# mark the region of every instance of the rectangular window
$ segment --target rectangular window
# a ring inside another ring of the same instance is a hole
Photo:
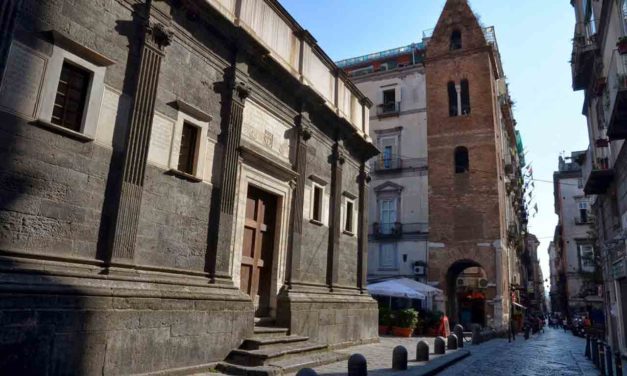
[[[198,142],[198,128],[186,122],[183,125],[179,157],[178,170],[186,173],[192,175],[195,173],[194,169],[196,161]]]
[[[580,201],[578,205],[579,205],[579,217],[580,223],[588,223],[589,217],[588,212],[589,214],[588,203],[589,202],[584,201]]]
[[[380,206],[380,232],[383,234],[391,234],[395,226],[397,219],[397,206],[396,199],[389,199],[387,200],[381,200],[379,204]]]
[[[87,94],[90,82],[91,76],[90,72],[71,64],[66,61],[63,63],[52,114],[51,123],[64,127],[77,132],[81,132],[83,116],[85,109]]]
[[[313,202],[312,211],[312,217],[311,219],[318,222],[322,222],[322,206],[324,190],[321,186],[314,185],[313,190],[313,197],[312,204]]]
[[[392,162],[392,150],[393,150],[391,145],[388,145],[384,147],[383,154],[383,158],[384,168],[387,169],[391,168]]]
[[[346,208],[345,221],[344,230],[349,233],[354,233],[354,226],[353,222],[354,218],[354,202],[350,200],[346,199]]]
[[[383,91],[383,104],[393,104],[396,102],[395,97],[395,90],[393,89],[389,90],[387,90]]]
[[[594,250],[592,245],[588,244],[578,244],[579,249],[580,265],[581,271],[586,272],[595,272]]]
[[[392,270],[397,268],[397,260],[396,243],[383,243],[380,245],[379,266],[380,269],[385,269]]]

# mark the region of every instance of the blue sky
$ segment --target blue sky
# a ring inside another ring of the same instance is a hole
[[[536,181],[535,198],[539,208],[539,214],[530,220],[530,229],[541,241],[539,253],[545,278],[548,278],[548,258],[547,249],[557,221],[553,205],[552,173],[557,167],[559,153],[587,149],[587,135],[585,119],[581,114],[584,95],[580,92],[572,92],[570,61],[574,26],[574,12],[568,0],[470,0],[470,4],[484,26],[495,26],[497,38],[512,97],[516,103],[515,114],[527,150],[527,161],[532,163]],[[422,31],[434,28],[446,0],[279,0],[304,28],[308,29],[331,58],[337,60],[402,46],[422,40]]]

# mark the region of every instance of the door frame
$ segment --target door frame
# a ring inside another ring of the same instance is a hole
[[[272,176],[242,162],[238,187],[237,198],[236,219],[234,248],[232,254],[231,271],[234,283],[239,289],[241,278],[241,265],[246,205],[246,201],[248,194],[248,187],[253,186],[277,197],[274,242],[274,246],[271,269],[271,283],[269,315],[276,318],[277,296],[285,281],[286,273],[286,263],[289,234],[289,214],[291,209],[292,195],[292,189],[288,180],[283,180]]]

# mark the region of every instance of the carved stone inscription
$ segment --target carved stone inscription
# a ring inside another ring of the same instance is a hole
[[[0,107],[17,114],[33,119],[36,117],[37,107],[41,90],[43,77],[47,62],[48,61],[28,48],[18,43],[14,43],[11,48],[5,74],[0,91]]]
[[[252,101],[248,101],[244,109],[244,113],[242,134],[242,138],[263,148],[271,154],[276,156],[285,161],[289,161],[289,140],[285,135],[290,126],[279,119],[270,114]]]
[[[174,123],[163,117],[158,114],[155,114],[153,122],[148,159],[151,162],[164,167],[169,167],[170,154],[173,134]],[[177,151],[180,144],[180,135],[175,142]]]

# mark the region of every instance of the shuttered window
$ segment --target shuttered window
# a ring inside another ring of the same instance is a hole
[[[194,168],[197,156],[198,140],[198,128],[186,122],[183,125],[179,157],[178,170],[186,173],[192,175],[195,173]]]
[[[72,130],[77,132],[81,132],[83,116],[85,110],[86,98],[91,76],[90,72],[75,66],[67,62],[63,62],[61,74],[57,90],[51,121],[52,123]]]

